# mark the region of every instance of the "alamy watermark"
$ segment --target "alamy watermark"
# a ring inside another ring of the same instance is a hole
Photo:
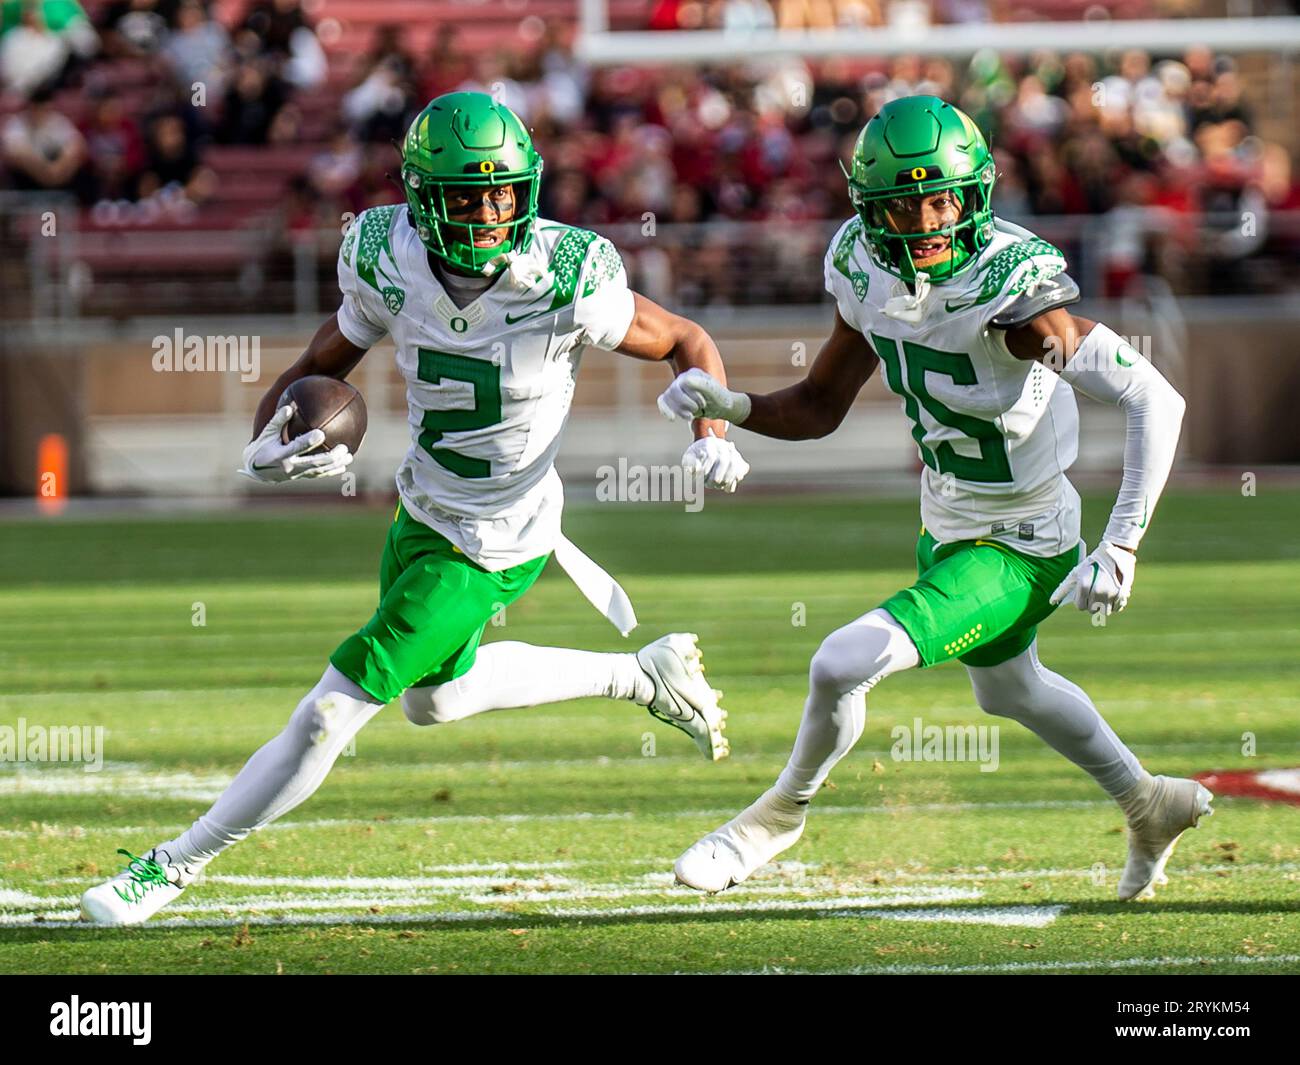
[[[979,772],[995,772],[999,765],[999,727],[995,725],[924,725],[922,719],[917,716],[911,726],[902,723],[891,730],[891,758],[897,762],[979,762]]]
[[[153,353],[152,366],[155,372],[239,372],[241,382],[250,382],[260,379],[260,337],[244,335],[188,335],[178,326],[172,335],[157,335],[152,340]]]
[[[25,717],[18,717],[16,726],[0,725],[0,762],[32,763],[39,762],[81,762],[84,772],[98,772],[103,768],[105,730],[104,726],[29,725]]]
[[[682,502],[686,512],[695,513],[702,509],[704,501],[704,485],[702,473],[698,470],[689,470],[680,466],[630,464],[625,457],[620,457],[617,467],[606,464],[597,468],[596,498],[600,502]]]

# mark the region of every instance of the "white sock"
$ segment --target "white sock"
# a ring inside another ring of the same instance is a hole
[[[1132,752],[1121,742],[1083,690],[1069,680],[1043,667],[1038,659],[1036,640],[1024,653],[995,667],[967,668],[978,704],[988,713],[1011,718],[1028,728],[1063,756],[1091,775],[1108,794],[1117,798],[1137,785],[1147,775]]]
[[[628,699],[647,707],[654,697],[654,684],[632,653],[603,653],[563,648],[544,647],[513,641],[502,641],[480,646],[473,668],[459,678],[440,685],[409,689],[401,698],[406,718],[418,725],[449,723],[491,710],[532,706],[585,697]]]
[[[866,693],[887,675],[919,665],[919,657],[911,639],[886,610],[876,609],[831,634],[823,641],[810,664],[810,687],[793,752],[774,789],[782,797],[804,803],[816,794],[837,762],[849,752],[864,730],[866,711]]]
[[[305,801],[319,787],[343,748],[383,706],[330,665],[319,682],[298,705],[283,731],[255,752],[210,810],[177,838],[159,845],[173,863],[201,867],[223,850]],[[334,694],[334,708],[327,714],[317,709],[317,700]]]

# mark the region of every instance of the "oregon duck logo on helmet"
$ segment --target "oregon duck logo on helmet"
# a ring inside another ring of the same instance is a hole
[[[853,149],[851,170],[846,170],[852,202],[863,224],[863,240],[879,267],[909,281],[915,272],[911,243],[943,236],[949,238],[951,254],[945,262],[923,267],[933,280],[942,281],[968,268],[993,236],[993,220],[990,198],[995,179],[995,165],[983,134],[967,115],[936,96],[911,96],[887,103],[864,127]],[[957,222],[933,232],[897,232],[887,216],[887,202],[904,197],[924,197],[940,191],[952,191],[961,204]]]
[[[483,271],[506,252],[527,250],[532,238],[532,222],[536,218],[542,162],[522,121],[508,108],[482,93],[461,92],[445,94],[431,101],[411,124],[402,146],[401,184],[420,240],[431,253],[462,270]],[[473,223],[448,217],[447,191],[454,187],[481,188],[514,185],[514,216],[505,222]],[[475,233],[507,228],[506,239],[493,247],[475,246]]]

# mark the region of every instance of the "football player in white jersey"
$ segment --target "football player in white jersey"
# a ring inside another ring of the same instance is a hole
[[[811,663],[809,693],[792,755],[775,785],[736,818],[691,846],[674,866],[680,882],[712,893],[732,886],[794,844],[803,832],[808,804],[864,729],[867,693],[889,674],[957,659],[965,665],[980,708],[1018,721],[1094,778],[1125,812],[1129,827],[1128,855],[1117,892],[1125,900],[1151,895],[1179,835],[1209,811],[1210,793],[1196,781],[1149,775],[1115,734],[1080,687],[1039,663],[1035,628],[1064,600],[1103,616],[1123,609],[1132,593],[1138,549],[1172,465],[1185,402],[1154,367],[1110,329],[1064,310],[1080,296],[1059,250],[1025,230],[995,219],[989,202],[996,169],[983,136],[968,116],[934,96],[914,96],[890,102],[865,126],[854,148],[849,185],[857,216],[840,227],[825,258],[825,279],[837,307],[833,330],[804,381],[771,395],[738,394],[697,368],[678,376],[659,401],[667,417],[719,418],[781,440],[821,438],[839,426],[863,385],[881,363],[888,388],[900,397],[922,460],[918,581],[823,640]],[[1077,456],[1076,391],[1125,410],[1127,425],[1122,486],[1101,543],[1090,553],[1080,541],[1080,499],[1064,474]]]
[[[386,703],[400,696],[407,718],[419,725],[453,722],[485,711],[596,696],[632,701],[689,734],[709,760],[726,757],[725,714],[705,677],[695,635],[672,633],[633,653],[598,653],[504,641],[478,646],[488,620],[532,585],[552,552],[585,593],[625,635],[636,621],[620,586],[561,535],[563,488],[553,465],[583,351],[592,348],[694,369],[724,379],[717,348],[701,328],[629,290],[621,258],[612,244],[591,232],[536,217],[542,162],[518,116],[482,93],[453,93],[434,99],[415,120],[404,141],[401,176],[407,203],[365,210],[346,234],[338,259],[342,304],[260,402],[242,473],[264,482],[337,475],[353,460],[344,444],[322,453],[319,429],[282,443],[280,433],[295,411],[276,402],[291,382],[316,373],[344,379],[373,345],[389,334],[406,384],[412,445],[396,476],[400,501],[380,566],[380,602],[373,618],[335,651],[321,680],[299,703],[283,732],[257,751],[210,810],[179,836],[130,859],[123,873],[83,894],[82,918],[102,924],[139,924],[180,893],[218,853],[300,804],[316,790],[346,744]],[[683,461],[711,487],[732,491],[749,470],[718,420],[699,419]]]

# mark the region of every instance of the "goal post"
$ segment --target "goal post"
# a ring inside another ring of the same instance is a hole
[[[695,65],[780,56],[795,56],[812,59],[851,56],[891,56],[920,53],[930,56],[963,57],[983,50],[1029,52],[1040,50],[1106,51],[1140,48],[1160,54],[1180,52],[1193,45],[1209,44],[1219,53],[1269,52],[1300,53],[1300,16],[1273,17],[1106,20],[928,25],[911,23],[868,28],[809,29],[797,31],[774,29],[642,31],[609,29],[607,0],[580,0],[577,55],[590,65],[659,64]]]

